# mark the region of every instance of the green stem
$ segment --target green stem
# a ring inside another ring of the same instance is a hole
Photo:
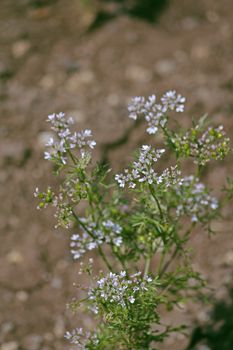
[[[75,213],[76,212],[72,211],[74,217],[81,227],[94,239],[95,239],[95,237],[92,233],[86,226],[79,218]],[[99,253],[106,265],[109,270],[109,271],[113,271],[113,269],[111,265],[108,261],[100,245],[99,247],[98,245],[98,249]]]
[[[110,271],[111,271],[112,273],[113,269],[111,265],[108,261],[101,247],[99,246],[98,245],[98,250],[100,255],[101,255],[102,258],[109,270]]]
[[[180,245],[177,245],[176,248],[173,253],[169,260],[167,261],[161,270],[160,274],[159,275],[160,279],[162,277],[164,273],[165,273],[172,262],[175,258],[180,249]]]
[[[176,257],[178,253],[182,248],[182,246],[179,242],[176,247],[173,253],[170,258],[165,264],[161,270],[160,274],[160,277],[165,273],[172,262]],[[196,224],[192,222],[192,223],[188,229],[186,231],[183,237],[185,240],[191,232],[195,225]]]
[[[164,260],[165,256],[165,252],[161,252],[163,253],[161,254],[158,267],[157,273],[160,277],[162,267]]]
[[[120,255],[115,251],[114,250],[112,246],[111,246],[113,254],[114,254],[116,258],[120,263],[123,269],[123,270],[127,272],[127,269],[124,259],[122,259]]]
[[[162,209],[158,200],[154,192],[153,186],[151,185],[149,185],[149,188],[150,192],[156,203],[160,214],[161,220],[164,221],[164,217]]]
[[[150,269],[151,257],[147,257],[149,258],[146,258],[145,263],[144,273],[144,277],[148,275]]]
[[[67,152],[71,158],[75,166],[76,164],[77,166],[77,162],[75,158],[69,148],[69,146],[66,142],[65,145],[67,149]]]

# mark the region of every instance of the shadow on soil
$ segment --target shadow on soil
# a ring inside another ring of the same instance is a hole
[[[225,300],[220,301],[216,302],[214,306],[210,316],[210,321],[206,325],[202,326],[197,326],[194,330],[191,338],[190,343],[186,350],[199,350],[203,349],[208,350],[233,350],[233,287],[229,291],[229,297]]]
[[[87,32],[91,32],[99,28],[105,24],[110,20],[115,18],[121,15],[127,15],[133,17],[139,18],[148,22],[152,23],[156,22],[160,15],[169,3],[169,0],[133,0],[135,1],[127,0],[99,0],[99,2],[106,3],[115,4],[117,5],[112,12],[104,10],[97,12],[96,16],[94,20],[90,26]]]

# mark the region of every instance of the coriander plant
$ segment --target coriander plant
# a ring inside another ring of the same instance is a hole
[[[232,181],[229,181],[228,196],[218,199],[212,195],[210,190],[200,179],[205,168],[210,161],[223,159],[231,151],[229,138],[226,137],[222,126],[209,126],[206,115],[195,122],[188,129],[182,128],[174,114],[184,112],[185,98],[173,91],[169,91],[158,101],[155,95],[148,98],[134,97],[128,107],[130,119],[145,118],[149,144],[141,145],[135,155],[134,159],[121,173],[113,175],[108,166],[92,163],[92,152],[96,144],[92,137],[91,129],[73,133],[73,119],[65,117],[64,113],[48,115],[48,119],[55,136],[48,141],[45,158],[54,164],[55,174],[60,176],[60,188],[56,191],[49,187],[44,193],[36,189],[35,195],[39,200],[38,209],[52,205],[56,210],[57,225],[73,230],[70,239],[71,254],[75,260],[83,259],[85,255],[89,255],[88,263],[80,263],[82,273],[86,273],[91,284],[82,286],[80,292],[81,298],[70,302],[71,310],[85,310],[93,316],[93,331],[84,331],[81,327],[67,332],[65,336],[77,349],[100,350],[155,349],[172,332],[182,331],[183,327],[174,327],[161,322],[161,305],[169,311],[178,303],[201,293],[205,285],[204,278],[190,265],[190,248],[188,244],[193,230],[211,232],[211,222],[218,217],[225,202],[232,197],[233,189]],[[93,262],[98,257],[103,262],[103,271],[94,272]]]

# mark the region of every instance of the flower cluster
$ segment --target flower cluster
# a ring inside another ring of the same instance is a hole
[[[222,159],[229,153],[230,149],[230,138],[225,137],[225,133],[222,125],[215,127],[209,127],[205,132],[201,134],[201,130],[198,124],[196,127],[189,130],[183,135],[174,134],[172,141],[178,154],[184,156],[190,156],[195,158],[194,163],[199,164],[203,166],[212,159],[219,160],[217,159]]]
[[[208,219],[211,214],[217,210],[219,205],[217,199],[209,195],[209,193],[205,185],[199,182],[199,179],[193,176],[188,176],[183,178],[180,185],[176,189],[176,194],[179,199],[178,201],[179,205],[177,206],[176,213],[178,217],[185,214],[189,216],[191,215],[191,221],[194,222],[200,221],[204,222]]]
[[[166,113],[170,110],[178,112],[184,112],[184,106],[185,98],[179,94],[176,93],[176,91],[169,91],[164,94],[158,103],[155,95],[149,96],[147,100],[143,97],[134,97],[129,105],[128,104],[129,117],[135,120],[140,116],[144,116],[144,117],[148,124],[147,131],[150,134],[154,134],[158,131],[159,127],[164,127],[167,122],[167,118]]]
[[[90,148],[92,149],[95,147],[96,143],[92,138],[91,130],[87,129],[83,131],[77,133],[71,134],[70,127],[74,122],[70,116],[67,120],[64,113],[55,114],[49,115],[47,121],[51,124],[51,128],[56,134],[56,138],[50,138],[46,145],[50,149],[44,153],[44,159],[51,160],[64,165],[68,162],[68,154],[71,149],[78,148],[80,152],[81,158],[85,158],[86,152],[86,148]]]
[[[161,175],[158,175],[153,168],[154,162],[155,164],[165,151],[164,149],[160,149],[156,150],[152,149],[152,147],[147,145],[143,145],[140,150],[138,160],[133,162],[131,172],[129,169],[125,169],[123,174],[117,174],[114,179],[118,182],[119,186],[123,188],[128,183],[129,188],[135,188],[137,183],[147,183],[150,185],[154,183],[159,184],[163,183],[168,188],[172,183],[176,182],[179,174],[180,174],[176,166],[168,168],[163,171]]]
[[[80,350],[85,350],[89,349],[90,345],[97,345],[99,342],[99,340],[96,334],[93,334],[93,335],[89,332],[84,331],[83,328],[75,328],[77,329],[73,329],[71,332],[67,331],[64,336],[66,339],[70,341],[70,343],[76,345],[76,348]]]
[[[64,198],[66,198],[66,194],[64,190],[58,193],[58,195],[57,195],[52,191],[51,187],[48,187],[46,191],[46,192],[39,191],[37,187],[34,193],[34,196],[40,200],[39,205],[38,203],[37,209],[43,209],[47,207],[49,205],[51,205],[56,208],[55,217],[57,219],[57,223],[55,226],[55,228],[62,226],[66,228],[69,228],[71,224],[71,218],[73,215],[72,208],[69,202]]]
[[[169,91],[164,94],[161,99],[162,104],[165,109],[168,110],[174,110],[177,112],[183,112],[184,110],[185,97],[184,97],[179,94],[177,95],[176,91],[174,89],[173,91]]]
[[[46,192],[40,192],[38,187],[37,186],[34,192],[34,197],[39,199],[40,201],[40,202],[37,207],[37,209],[43,209],[47,207],[47,206],[53,202],[54,198],[55,195],[50,186],[49,185]]]
[[[98,314],[98,305],[103,304],[107,302],[111,303],[115,303],[123,308],[127,308],[130,304],[134,304],[136,300],[139,293],[147,291],[149,286],[153,281],[151,277],[147,276],[143,278],[141,276],[141,272],[136,273],[128,277],[126,271],[122,271],[118,274],[111,272],[97,281],[97,286],[89,289],[88,293],[89,299],[92,305],[91,310]]]
[[[96,223],[92,222],[89,220],[83,218],[79,220],[85,225],[86,229],[82,227],[82,234],[73,234],[71,237],[71,252],[74,258],[74,259],[78,259],[84,254],[88,251],[95,249],[99,246],[105,243],[114,245],[118,247],[122,244],[122,236],[121,238],[122,227],[115,223],[110,220],[103,221],[99,226],[101,228],[98,228]]]

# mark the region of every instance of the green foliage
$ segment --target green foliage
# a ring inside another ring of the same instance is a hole
[[[93,260],[85,267],[81,262],[81,271],[89,276],[90,286],[81,288],[85,296],[80,300],[73,300],[70,306],[74,312],[84,308],[98,320],[95,330],[91,333],[85,332],[80,327],[64,335],[79,349],[115,350],[137,350],[155,349],[172,332],[183,331],[183,327],[174,328],[170,325],[161,325],[160,308],[162,304],[169,311],[177,304],[199,295],[205,295],[205,282],[202,276],[191,267],[188,243],[194,229],[211,231],[211,222],[219,217],[223,205],[233,197],[233,183],[230,179],[221,199],[214,198],[207,186],[200,182],[201,170],[208,162],[225,158],[230,151],[229,140],[225,135],[222,127],[206,127],[206,117],[202,118],[188,130],[182,130],[178,123],[171,123],[170,111],[183,112],[185,98],[172,91],[165,94],[159,104],[153,95],[147,100],[143,97],[135,98],[129,106],[130,117],[136,119],[144,116],[148,125],[147,132],[152,135],[158,132],[163,136],[164,144],[175,157],[177,163],[162,169],[156,165],[166,150],[155,148],[151,145],[142,145],[136,155],[134,160],[124,172],[113,177],[112,172],[107,166],[92,163],[91,151],[95,145],[90,130],[72,133],[70,128],[73,123],[71,118],[66,119],[63,113],[51,115],[48,119],[55,134],[55,138],[50,139],[47,145],[49,149],[45,154],[45,158],[54,163],[61,181],[58,193],[48,187],[47,191],[41,193],[37,188],[35,195],[39,200],[38,208],[42,209],[49,205],[55,206],[58,225],[68,228],[75,222],[77,226],[78,233],[71,235],[71,253],[75,259],[79,259],[92,250],[96,250],[103,262],[105,271],[96,276],[92,269]],[[182,174],[182,161],[189,157],[196,168],[193,174]]]

